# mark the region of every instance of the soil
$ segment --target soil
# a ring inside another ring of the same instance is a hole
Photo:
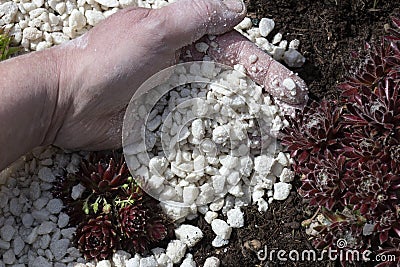
[[[385,32],[384,28],[390,25],[390,16],[400,16],[400,1],[358,0],[275,0],[246,0],[248,12],[254,23],[258,23],[259,19],[263,17],[272,18],[276,24],[271,36],[279,32],[286,34],[285,40],[299,39],[301,44],[300,50],[307,60],[304,66],[295,70],[306,82],[310,90],[311,99],[319,100],[323,98],[336,99],[338,95],[336,85],[344,81],[345,77],[361,63],[361,55],[365,54],[365,43],[379,42]],[[245,227],[233,231],[228,245],[220,249],[216,249],[211,246],[214,235],[210,226],[202,219],[192,222],[200,227],[205,235],[203,241],[191,250],[198,265],[202,266],[207,257],[216,256],[221,260],[221,266],[237,267],[258,266],[341,266],[338,262],[328,260],[315,262],[311,261],[277,261],[276,252],[273,260],[259,260],[256,252],[267,248],[267,252],[283,249],[287,254],[291,250],[303,251],[313,249],[305,230],[300,223],[311,217],[313,212],[296,192],[301,182],[297,181],[288,199],[284,201],[276,201],[271,204],[268,213],[259,213],[256,207],[249,207],[245,209]],[[369,266],[365,263],[359,266]]]

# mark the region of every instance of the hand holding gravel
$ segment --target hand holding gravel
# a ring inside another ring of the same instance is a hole
[[[199,1],[182,0],[157,10],[138,8],[127,8],[111,16],[77,39],[40,52],[36,52],[5,61],[0,64],[0,94],[0,128],[4,130],[0,137],[0,144],[6,153],[0,153],[0,170],[36,146],[52,144],[71,149],[109,149],[121,146],[121,128],[123,115],[127,104],[137,88],[149,77],[160,70],[175,63],[181,49],[207,34],[219,35],[229,31],[245,17],[245,5],[238,0],[214,1],[203,0]],[[255,46],[244,40],[237,43],[231,33],[217,38],[220,51],[228,51],[240,62],[226,62],[225,58],[218,55],[214,58],[231,65],[247,60],[242,55],[259,55],[257,65],[271,66],[271,59]],[[277,76],[281,70],[284,75],[290,73],[281,65],[273,65],[277,68],[272,73]],[[289,104],[303,104],[305,99],[290,98]],[[255,71],[248,73],[258,81],[260,73]],[[292,85],[289,80],[286,85],[289,90]],[[285,97],[288,92],[284,91],[279,97]],[[250,62],[242,62],[246,67]]]

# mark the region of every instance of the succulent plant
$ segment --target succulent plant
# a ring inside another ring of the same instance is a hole
[[[114,152],[112,156],[106,154],[94,153],[82,162],[79,172],[62,177],[55,182],[53,195],[63,201],[65,211],[70,217],[70,226],[78,225],[74,240],[78,248],[87,260],[100,260],[110,258],[115,250],[122,249],[135,253],[142,253],[166,237],[169,224],[163,215],[157,201],[144,192],[130,174],[123,157]],[[84,189],[80,194],[74,194],[73,189],[76,185]]]
[[[336,206],[342,207],[344,205],[342,197],[345,187],[343,180],[345,172],[345,157],[340,155],[336,159],[329,151],[325,151],[325,154],[317,157],[312,157],[309,163],[305,163],[305,168],[302,169],[302,185],[299,190],[299,193],[304,197],[310,200],[310,205],[315,206],[324,206],[330,210]]]
[[[101,260],[107,259],[118,249],[118,239],[116,230],[113,225],[113,224],[108,215],[91,218],[90,220],[79,225],[76,231],[76,244],[79,249],[84,256],[86,260],[94,260],[92,259]]]
[[[118,213],[119,228],[124,240],[123,245],[129,250],[133,250],[140,253],[147,251],[149,244],[153,242],[159,241],[165,238],[167,233],[167,229],[163,222],[161,217],[157,216],[151,209],[147,208],[140,203],[135,205],[130,205],[120,209]]]
[[[87,188],[97,194],[109,194],[115,191],[121,190],[121,186],[127,183],[127,180],[130,175],[128,168],[122,157],[120,159],[112,157],[107,161],[103,158],[99,160],[83,160],[81,167],[81,172],[78,174],[80,182]]]
[[[347,248],[361,251],[367,249],[386,255],[395,254],[397,262],[382,263],[378,266],[399,266],[400,212],[400,19],[393,18],[393,28],[389,30],[390,35],[383,38],[380,45],[368,46],[370,50],[365,62],[354,75],[338,86],[341,93],[339,102],[324,100],[320,103],[312,102],[302,112],[298,112],[294,118],[288,118],[290,126],[283,129],[281,139],[295,161],[294,169],[301,177],[302,185],[298,191],[313,206],[323,206],[323,213],[328,222],[313,229],[319,231],[314,240],[314,245],[319,248],[336,248],[338,239],[347,241]]]
[[[282,145],[286,146],[292,157],[296,159],[296,166],[301,166],[304,162],[308,161],[311,155],[323,154],[326,149],[334,150],[338,149],[338,144],[337,139],[340,138],[340,130],[341,128],[340,119],[342,111],[341,108],[337,108],[325,99],[320,103],[313,101],[308,105],[305,108],[301,113],[297,113],[294,118],[288,116],[285,118],[289,121],[290,127],[286,127],[282,130],[281,141]]]
[[[346,172],[344,180],[344,183],[349,190],[345,193],[343,197],[348,205],[352,205],[353,210],[359,210],[360,214],[367,217],[369,219],[375,217],[399,202],[397,195],[397,192],[400,187],[400,176],[393,175],[389,170],[388,166],[382,165],[378,162],[369,161],[365,164],[360,164],[357,169],[353,168]]]

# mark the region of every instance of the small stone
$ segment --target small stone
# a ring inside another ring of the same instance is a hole
[[[59,199],[51,199],[48,203],[46,207],[47,210],[52,214],[59,214],[61,211],[63,207],[63,204],[61,200]]]
[[[13,23],[16,15],[17,15],[18,11],[18,7],[16,3],[12,1],[8,1],[6,2],[1,4],[0,7],[0,16],[4,23],[7,24]]]
[[[291,90],[295,90],[296,89],[296,85],[294,81],[290,78],[287,78],[283,80],[282,85],[287,88],[287,89],[291,91]]]
[[[250,29],[252,26],[252,22],[250,18],[246,17],[237,25],[238,30],[239,29],[244,30]]]
[[[39,170],[38,175],[39,179],[45,182],[51,183],[55,181],[56,177],[55,176],[52,172],[48,167],[43,167]],[[26,30],[25,28],[24,32]]]
[[[129,259],[131,258],[131,254],[128,253],[124,251],[120,250],[114,253],[112,257],[112,262],[113,262],[115,266],[125,266],[126,264],[125,262]]]
[[[140,261],[140,266],[138,267],[153,267],[158,265],[158,264],[154,256],[148,256],[150,257],[142,258]]]
[[[218,218],[218,213],[213,211],[207,211],[204,217],[204,219],[205,219],[207,223],[211,224],[211,223],[214,219]]]
[[[33,218],[40,223],[45,221],[49,219],[50,213],[46,210],[42,209],[44,210],[34,210],[32,213]]]
[[[198,52],[202,53],[206,53],[209,47],[209,45],[203,42],[199,42],[195,44],[195,47]]]
[[[260,34],[264,37],[268,36],[270,32],[274,29],[275,25],[275,23],[272,19],[266,18],[262,18],[260,21],[259,26]]]
[[[13,241],[12,243],[13,245],[14,254],[17,255],[19,255],[24,248],[25,247],[25,243],[20,236],[17,236]]]
[[[187,253],[185,259],[181,262],[183,263],[179,266],[182,267],[196,267],[196,263],[193,259],[193,255],[189,253]]]
[[[187,247],[182,241],[178,240],[173,240],[169,242],[169,243],[166,250],[166,254],[172,261],[175,264],[181,261],[181,260],[184,256],[186,252]]]
[[[210,210],[212,211],[216,211],[214,212],[221,210],[224,205],[225,198],[221,198],[216,200],[210,204]]]
[[[264,155],[263,155],[256,157],[254,160],[254,170],[260,174],[266,176],[270,173],[271,168],[274,162],[274,158],[270,156]]]
[[[135,256],[127,261],[126,263],[126,267],[138,267],[140,266],[140,262],[141,256],[139,254],[135,254]]]
[[[6,250],[10,248],[10,242],[7,242],[0,239],[0,249]]]
[[[283,58],[284,62],[290,67],[300,67],[304,64],[306,59],[305,58],[301,53],[294,49],[290,48],[285,52],[284,51]]]
[[[189,247],[189,248],[194,246],[203,238],[203,234],[200,228],[191,225],[183,224],[176,229],[175,230],[175,234],[177,238]]]
[[[224,221],[220,219],[214,219],[211,224],[212,228],[212,229],[217,236],[219,236],[224,239],[229,239],[232,231],[232,228]]]
[[[27,242],[25,243],[32,244],[36,241],[38,234],[38,227],[34,227],[36,228],[33,228],[32,232],[28,235],[25,241]]]
[[[51,238],[50,237],[47,233],[46,235],[43,235],[40,240],[40,245],[41,249],[45,250],[46,249],[47,249],[50,243]]]
[[[57,45],[63,43],[67,41],[69,41],[70,38],[66,35],[64,33],[58,32],[53,32],[52,31],[51,36],[55,45]]]
[[[53,230],[56,226],[55,223],[54,223],[50,221],[45,221],[39,226],[38,230],[38,234],[40,235],[43,235],[48,234],[53,231]]]
[[[4,225],[0,230],[1,239],[4,241],[8,242],[11,241],[12,237],[13,237],[15,232],[15,228],[13,226],[9,225]]]
[[[23,206],[20,204],[18,199],[16,198],[12,198],[10,201],[10,213],[18,218],[21,214]]]
[[[109,7],[118,7],[119,4],[117,0],[94,0],[98,3],[104,6]]]
[[[74,9],[71,13],[69,17],[69,27],[70,27],[74,30],[81,30],[86,24],[86,20],[85,16],[79,11],[80,10]]]
[[[15,255],[12,249],[10,249],[6,251],[3,255],[3,262],[6,264],[13,264],[15,261],[16,260]]]
[[[292,185],[288,183],[280,182],[274,184],[274,192],[273,199],[278,200],[285,200],[289,195],[292,188]]]
[[[37,181],[33,181],[30,186],[30,189],[29,194],[30,198],[32,201],[36,200],[40,197],[41,193],[41,190],[40,185]]]
[[[69,239],[60,239],[50,244],[50,249],[56,260],[60,260],[66,255],[68,247],[69,247],[70,241]]]
[[[75,234],[76,229],[75,227],[71,227],[71,228],[62,229],[61,231],[61,235],[65,238],[68,239],[72,239],[74,232]]]
[[[63,228],[67,226],[69,222],[69,216],[66,214],[62,212],[58,217],[58,221],[57,224],[59,228]]]
[[[80,182],[79,184],[76,184],[78,185],[72,187],[71,194],[71,198],[75,200],[81,197],[83,193],[86,189]]]
[[[108,260],[101,260],[103,261],[99,261],[96,265],[96,267],[112,267],[111,262]]]
[[[204,264],[203,267],[219,267],[220,265],[220,260],[218,258],[214,257],[210,257],[206,259]]]
[[[294,179],[295,173],[289,169],[287,168],[283,168],[283,169],[279,177],[281,182],[286,182],[284,183],[292,182]]]
[[[240,208],[236,208],[229,210],[227,213],[227,222],[231,227],[235,228],[239,228],[244,226],[244,215]]]
[[[101,21],[105,19],[105,17],[102,12],[95,10],[88,10],[86,11],[85,12],[85,16],[89,25],[94,26],[100,22]]]
[[[212,246],[218,248],[222,247],[228,244],[229,244],[229,240],[224,239],[221,237],[220,236],[216,236],[212,242]]]
[[[52,267],[52,265],[47,259],[42,256],[38,256],[40,257],[36,257],[34,261],[28,266],[33,267]]]

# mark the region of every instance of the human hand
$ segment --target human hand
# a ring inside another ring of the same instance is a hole
[[[176,63],[181,49],[207,34],[220,35],[230,30],[244,18],[246,10],[243,3],[239,0],[222,1],[218,0],[181,0],[157,10],[138,8],[125,9],[110,17],[81,37],[63,45],[54,48],[56,54],[61,57],[58,93],[49,95],[55,95],[56,108],[44,144],[54,144],[64,148],[98,150],[115,148],[121,146],[121,131],[124,112],[129,101],[139,86],[148,78],[162,69]],[[220,62],[230,65],[240,63],[251,71],[248,55],[255,54],[259,57],[257,64],[265,67],[255,72],[249,71],[251,77],[271,91],[269,86],[272,75],[279,74],[281,81],[290,74],[289,70],[273,60],[249,41],[234,32],[218,36],[219,51],[210,51],[210,55]],[[291,105],[303,105],[305,96],[300,89],[299,94],[294,98],[287,97],[287,93],[276,95]],[[298,79],[299,88],[305,85]]]

